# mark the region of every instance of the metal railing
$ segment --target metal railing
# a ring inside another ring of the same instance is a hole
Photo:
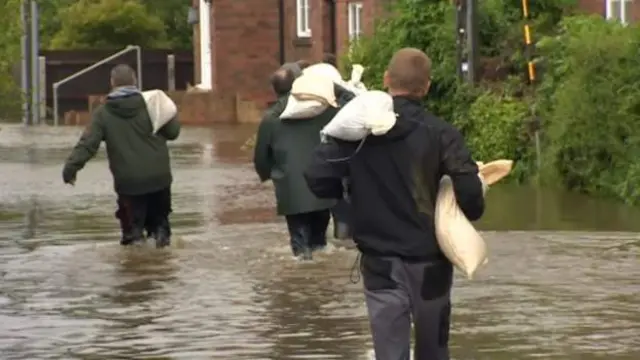
[[[60,86],[85,74],[106,63],[115,59],[131,51],[137,51],[137,67],[138,87],[142,89],[142,71],[141,47],[136,45],[129,45],[124,49],[77,72],[61,80],[56,82],[52,85],[53,89],[53,107],[54,125],[59,126],[58,99],[58,90]]]

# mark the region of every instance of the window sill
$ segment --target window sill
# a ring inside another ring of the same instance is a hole
[[[310,36],[308,37],[303,37],[297,36],[299,37],[294,38],[293,43],[294,46],[299,47],[311,47],[312,45],[312,41]]]

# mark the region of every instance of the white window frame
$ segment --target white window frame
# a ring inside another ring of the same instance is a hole
[[[363,25],[362,21],[363,15],[363,3],[360,1],[348,2],[348,30],[350,42],[359,39],[363,34]]]
[[[297,36],[302,38],[306,38],[311,37],[310,16],[310,0],[296,0],[296,22]]]
[[[631,4],[633,0],[606,0],[606,19],[614,19],[618,20],[624,24],[628,24],[630,19],[630,14],[626,11],[631,9]],[[614,3],[620,3],[619,12],[614,12]],[[628,5],[629,9],[626,9]]]

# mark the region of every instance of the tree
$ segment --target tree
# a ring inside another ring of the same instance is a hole
[[[174,49],[179,49],[188,50],[192,48],[192,40],[193,28],[187,21],[188,13],[190,6],[190,2],[183,0],[143,0],[143,2],[152,13],[160,18],[163,22],[165,31],[169,46]]]
[[[88,0],[80,0],[67,8],[60,11],[61,28],[51,41],[51,48],[60,49],[77,48],[120,48],[129,45],[138,45],[144,47],[167,47],[163,21],[157,15],[149,13],[146,6],[139,0],[100,0],[96,1]]]

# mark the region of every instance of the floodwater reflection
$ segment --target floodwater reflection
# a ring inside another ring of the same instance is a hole
[[[103,151],[79,175],[76,187],[61,185],[61,164],[82,129],[4,126],[0,134],[0,276],[0,351],[2,360],[61,359],[249,359],[368,359],[370,337],[360,285],[349,282],[355,252],[331,247],[310,263],[299,263],[290,258],[285,227],[274,214],[271,185],[258,183],[247,154],[239,148],[254,130],[253,126],[185,129],[182,138],[171,147],[174,164],[175,184],[173,188],[175,245],[163,251],[148,247],[121,249],[115,216],[115,198]],[[640,313],[637,309],[639,289],[640,210],[577,195],[503,185],[489,191],[487,216],[479,223],[490,248],[490,262],[474,281],[456,280],[452,346],[455,359],[640,359]]]

